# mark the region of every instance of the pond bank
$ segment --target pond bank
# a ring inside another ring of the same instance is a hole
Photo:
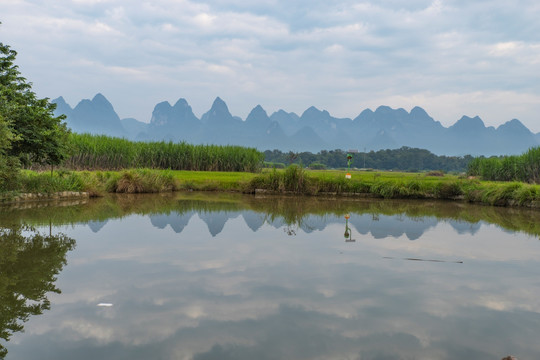
[[[346,179],[342,171],[310,171],[293,166],[283,170],[267,170],[260,173],[247,173],[184,171],[138,169],[119,171],[86,171],[78,172],[66,171],[55,173],[53,177],[47,174],[31,172],[27,174],[27,182],[33,186],[24,186],[20,191],[25,194],[12,193],[0,195],[0,203],[95,197],[111,193],[161,193],[179,191],[207,191],[296,196],[323,196],[355,198],[412,199],[433,199],[466,202],[497,206],[540,208],[540,186],[517,182],[495,182],[444,174],[384,172],[352,172],[352,179]]]
[[[48,193],[23,193],[17,194],[12,196],[0,197],[0,204],[5,204],[22,203],[42,201],[62,201],[80,199],[87,199],[91,196],[88,192],[66,191],[60,191],[62,192]]]

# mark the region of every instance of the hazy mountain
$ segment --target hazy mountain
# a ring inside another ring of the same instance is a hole
[[[292,112],[288,113],[283,110],[279,110],[270,116],[270,120],[277,122],[283,130],[285,134],[289,136],[295,133],[300,130],[299,121],[299,116]]]
[[[328,148],[328,144],[310,127],[306,127],[308,126],[302,128],[290,137],[291,143],[289,146],[289,150],[298,151],[305,151],[316,152],[322,149]]]
[[[298,121],[298,125],[302,128],[310,128],[330,147],[334,149],[337,148],[352,148],[356,143],[354,136],[350,131],[352,124],[352,120],[348,118],[337,118],[333,117],[325,110],[320,110],[313,106],[312,106],[303,113]]]
[[[154,140],[191,141],[196,143],[202,130],[202,125],[200,121],[194,114],[191,108],[185,99],[179,99],[173,107],[167,101],[157,104],[154,108],[148,129],[148,138]]]
[[[52,101],[58,105],[54,115],[64,114],[67,116],[66,123],[74,132],[98,134],[107,134],[112,136],[123,137],[128,135],[123,127],[121,122],[112,105],[103,95],[98,93],[92,100],[85,99],[79,102],[75,108],[70,111],[69,105],[66,104],[62,97]]]
[[[288,148],[290,145],[290,140],[283,130],[278,122],[271,119],[260,105],[257,105],[250,113],[246,119],[239,132],[239,144],[243,144],[247,146],[268,149],[277,149]]]
[[[62,96],[61,96],[51,101],[56,104],[56,108],[54,112],[55,117],[56,116],[65,115],[69,118],[72,115],[73,109],[67,104]]]
[[[125,119],[121,119],[122,126],[123,126],[126,131],[127,137],[131,139],[134,139],[141,134],[147,133],[148,129],[148,124],[137,120],[133,118],[127,118]]]
[[[393,109],[387,106],[380,106],[374,111],[366,108],[354,119],[333,117],[328,111],[319,109],[314,106],[308,108],[300,116],[280,110],[269,116],[261,105],[255,106],[244,121],[230,113],[226,103],[217,96],[210,109],[198,119],[185,99],[180,99],[172,106],[166,101],[155,105],[149,124],[131,118],[120,121],[112,106],[103,95],[98,94],[91,100],[83,100],[73,109],[60,97],[52,101],[58,105],[54,115],[66,114],[68,126],[75,132],[88,132],[124,137],[135,140],[160,140],[183,141],[198,144],[228,144],[255,147],[260,150],[303,151],[318,152],[322,150],[343,149],[375,150],[399,148],[403,146],[426,149],[438,155],[484,155],[519,154],[531,147],[540,145],[540,133],[535,135],[516,118],[496,128],[486,126],[478,116],[472,117],[464,116],[448,128],[428,115],[424,109],[416,106],[409,112],[401,108]]]
[[[240,136],[242,121],[238,118],[231,115],[226,104],[221,98],[217,97],[214,101],[210,110],[201,116],[201,121],[204,125],[204,138],[207,143],[228,145],[226,144],[234,145],[241,144],[237,141],[242,137]]]
[[[528,147],[538,146],[540,139],[527,128],[516,118],[501,125],[497,129],[498,143],[508,150],[511,153],[518,153],[522,152],[523,147]]]

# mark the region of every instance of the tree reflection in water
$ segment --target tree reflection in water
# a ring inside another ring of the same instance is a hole
[[[70,238],[63,234],[54,235],[50,233],[46,235],[41,234],[31,227],[24,225],[17,225],[8,227],[0,227],[0,338],[8,342],[13,333],[23,331],[23,324],[33,315],[39,315],[50,308],[50,302],[47,297],[47,293],[51,292],[58,293],[62,292],[55,285],[56,277],[66,263],[66,253],[75,247],[75,240]],[[4,358],[9,351],[0,343],[0,358]]]

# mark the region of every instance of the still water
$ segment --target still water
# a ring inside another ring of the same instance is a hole
[[[540,359],[540,211],[473,206],[461,203],[267,197],[215,194],[179,194],[109,197],[82,203],[43,204],[29,208],[0,207],[0,343],[7,359],[391,359],[499,359],[511,353],[521,359]]]

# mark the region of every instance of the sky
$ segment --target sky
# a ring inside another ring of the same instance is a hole
[[[374,110],[381,105],[408,110],[419,105],[444,126],[450,126],[463,116],[480,116],[487,125],[496,127],[514,118],[520,119],[533,133],[540,131],[540,1],[475,0],[377,0],[357,1],[349,0],[154,0],[150,1],[116,0],[0,0],[0,41],[18,52],[16,63],[39,97],[55,98],[61,96],[73,107],[80,101],[101,93],[110,101],[121,118],[133,117],[148,123],[155,105],[165,100],[172,104],[184,97],[198,117],[209,110],[217,95],[226,102],[231,113],[244,119],[258,103],[270,114],[280,109],[301,114],[310,106],[329,111],[332,116],[355,118],[366,107]]]

